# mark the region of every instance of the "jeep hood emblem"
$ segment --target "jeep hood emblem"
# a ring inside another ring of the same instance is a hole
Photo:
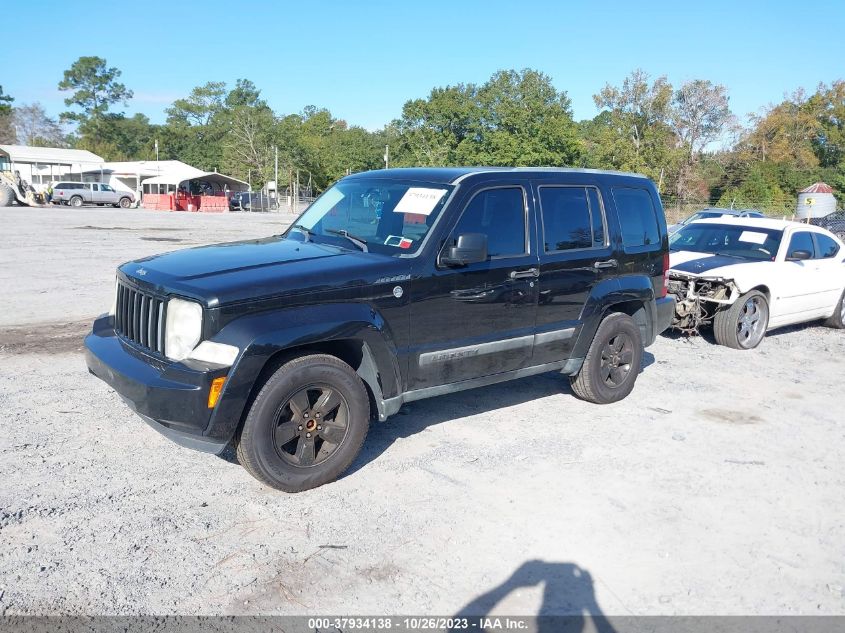
[[[137,269],[136,274],[138,274],[140,276],[145,276],[147,273],[146,269],[145,269],[142,267]]]

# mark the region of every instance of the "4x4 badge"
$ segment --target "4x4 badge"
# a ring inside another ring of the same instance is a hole
[[[393,290],[393,296],[397,298],[401,298],[403,294],[403,290],[401,286],[395,286]]]

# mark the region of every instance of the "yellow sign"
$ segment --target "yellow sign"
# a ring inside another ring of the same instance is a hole
[[[805,198],[805,205],[808,206],[813,206],[815,203],[815,199],[813,198],[807,197],[809,198]]]

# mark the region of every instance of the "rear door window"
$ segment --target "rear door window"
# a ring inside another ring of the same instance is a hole
[[[597,192],[593,187],[575,187],[542,186],[538,189],[543,220],[544,250],[550,252],[578,249],[587,249],[604,245],[604,226]]]
[[[612,194],[615,202],[622,231],[622,238],[624,247],[638,247],[659,245],[661,241],[656,211],[650,193],[644,189],[629,187],[612,187]]]

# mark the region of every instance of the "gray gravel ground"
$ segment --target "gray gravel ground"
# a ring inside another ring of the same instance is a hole
[[[705,341],[663,337],[649,350],[634,394],[621,403],[600,407],[575,400],[565,380],[553,374],[415,403],[385,424],[375,424],[354,469],[336,483],[292,496],[264,488],[231,461],[177,447],[146,426],[103,383],[88,375],[80,350],[85,328],[110,305],[115,264],[170,248],[278,233],[291,216],[170,214],[141,211],[0,208],[0,286],[3,298],[0,324],[0,614],[238,614],[242,613],[453,614],[468,606],[474,613],[524,614],[577,612],[594,601],[607,614],[845,614],[845,494],[842,378],[845,334],[814,325],[774,333],[754,352],[741,353]]]

